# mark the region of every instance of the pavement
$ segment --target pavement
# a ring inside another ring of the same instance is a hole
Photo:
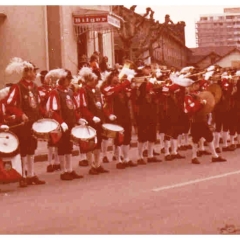
[[[228,162],[218,163],[212,163],[209,156],[200,157],[201,165],[191,164],[191,150],[180,152],[187,158],[168,162],[163,160],[163,154],[158,157],[164,161],[157,163],[150,163],[146,165],[122,170],[116,169],[116,162],[104,163],[103,166],[111,172],[94,177],[88,174],[89,167],[78,167],[78,156],[73,157],[74,170],[85,178],[71,181],[61,181],[59,177],[60,172],[46,173],[46,162],[39,162],[35,163],[35,172],[42,179],[46,180],[46,185],[32,186],[22,189],[16,183],[1,185],[0,199],[1,199],[0,209],[2,217],[0,227],[0,234],[175,234],[240,234],[240,222],[239,194],[240,176],[240,162],[239,158],[240,148],[233,152],[225,152],[221,155],[227,158]],[[131,148],[130,157],[135,161],[137,156],[136,148]],[[107,152],[111,160],[112,151]],[[159,151],[159,145],[156,145],[156,150]]]
[[[42,141],[38,141],[38,147],[35,153],[35,162],[38,162],[47,161],[48,158],[47,153],[47,142]],[[132,136],[131,145],[130,143],[131,148],[136,148],[137,146],[137,136],[138,135],[134,134]],[[79,147],[74,145],[72,154],[74,155],[72,156],[78,156],[79,154]],[[109,139],[109,143],[108,150],[109,152],[113,151],[113,144],[112,139]],[[158,144],[159,144],[159,140],[155,143]]]

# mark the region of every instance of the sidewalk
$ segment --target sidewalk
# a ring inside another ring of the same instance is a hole
[[[38,147],[35,153],[35,162],[38,162],[47,161],[47,142],[39,141],[38,143]],[[137,135],[135,134],[133,134],[131,144],[130,143],[131,148],[136,148],[137,146]],[[79,149],[78,147],[74,145],[73,150],[73,156],[78,156],[79,154]],[[113,148],[112,139],[109,139],[109,142],[108,151],[113,151]],[[159,140],[156,142],[159,143]]]

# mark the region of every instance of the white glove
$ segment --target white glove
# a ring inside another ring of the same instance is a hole
[[[85,120],[86,119],[80,118],[78,122],[80,125],[85,125],[89,123]]]
[[[0,129],[5,130],[9,130],[9,126],[5,125],[2,125],[1,124]]]
[[[156,76],[158,79],[161,75],[162,76],[161,70],[159,69],[157,69],[156,72]]]
[[[153,84],[157,83],[157,82],[156,78],[151,78],[150,77],[149,82]]]
[[[111,114],[109,117],[110,120],[112,121],[116,120],[117,117],[115,115]]]
[[[102,120],[101,119],[95,116],[94,116],[92,120],[93,120],[94,123],[98,123]]]
[[[64,121],[61,125],[63,132],[66,132],[68,130],[68,126]]]
[[[101,106],[101,102],[96,102],[96,104],[95,104],[98,109],[101,109],[102,105]]]

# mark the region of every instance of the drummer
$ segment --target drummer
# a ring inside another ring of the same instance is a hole
[[[197,89],[193,87],[188,89],[189,90],[193,90],[188,93],[185,95],[184,104],[184,109],[186,113],[190,116],[192,124],[191,125],[192,147],[192,164],[200,164],[200,162],[197,157],[197,154],[198,144],[201,138],[204,138],[208,144],[210,151],[212,155],[212,162],[223,162],[227,161],[227,160],[218,155],[216,152],[213,139],[213,134],[209,127],[208,122],[208,118],[207,113],[201,112],[199,111],[207,104],[209,104],[206,99],[200,99],[196,93],[195,90]]]
[[[53,84],[52,80],[49,78],[45,78],[48,72],[47,70],[44,70],[40,72],[40,80],[42,85],[38,87],[39,94],[41,102],[42,112],[43,116],[46,117],[47,117],[46,108],[46,104],[50,93],[53,89],[55,84]],[[58,158],[57,149],[57,144],[53,143],[52,140],[49,140],[48,143],[48,165],[46,170],[48,173],[60,170],[60,163]],[[54,164],[52,164],[53,154],[54,156]]]
[[[102,125],[104,122],[104,116],[102,108],[102,101],[100,93],[96,87],[98,83],[98,76],[93,73],[92,68],[84,67],[79,71],[79,75],[84,79],[85,83],[82,93],[83,94],[82,99],[85,99],[80,104],[82,113],[84,118],[89,122],[89,125],[95,129],[97,133],[97,143],[95,149],[86,153],[88,162],[91,167],[89,171],[89,175],[97,175],[100,173],[108,173],[109,171],[103,168],[102,164],[102,160],[100,156],[100,152],[102,141]]]
[[[131,85],[131,81],[134,77],[135,72],[129,69],[127,74],[127,78],[124,79],[122,83],[120,83],[119,78],[119,73],[116,69],[109,75],[103,84],[101,89],[104,96],[105,96],[106,102],[104,106],[104,112],[110,122],[115,123],[123,127],[124,130],[123,141],[119,139],[115,139],[115,145],[117,150],[116,152],[118,162],[116,166],[117,169],[123,169],[127,167],[134,167],[138,165],[131,160],[130,159],[129,154],[130,146],[132,125],[131,122],[131,117],[129,105],[130,100],[127,94],[126,88]],[[122,162],[120,153],[121,151],[121,147],[122,145],[123,158],[123,162]]]
[[[47,102],[46,109],[50,117],[58,121],[61,126],[63,132],[61,138],[58,143],[58,153],[61,166],[61,172],[60,179],[64,181],[83,178],[83,176],[79,175],[73,170],[72,161],[72,156],[73,144],[70,138],[71,130],[75,125],[77,123],[81,124],[86,123],[86,120],[81,118],[80,117],[76,110],[77,108],[77,104],[75,100],[73,95],[73,91],[69,88],[71,81],[73,77],[70,71],[65,69],[52,70],[47,74],[51,78],[51,74],[55,75],[57,71],[59,76],[58,85],[50,94],[49,98]]]
[[[19,137],[19,144],[20,152],[22,160],[23,174],[23,178],[20,182],[20,187],[25,187],[28,185],[36,184],[37,185],[41,184],[45,184],[45,181],[40,180],[35,174],[34,167],[34,157],[35,151],[37,147],[37,140],[33,137],[32,132],[32,124],[36,121],[41,117],[40,106],[40,99],[38,93],[37,87],[34,81],[36,78],[36,72],[38,68],[32,63],[18,58],[13,58],[9,64],[6,69],[6,73],[11,74],[14,72],[21,72],[22,76],[21,80],[16,84],[12,86],[6,101],[6,108],[9,113],[16,116],[16,123],[22,123],[24,124],[14,129],[15,134]],[[27,179],[26,176],[26,170],[27,172]]]

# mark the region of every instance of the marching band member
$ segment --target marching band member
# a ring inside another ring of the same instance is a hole
[[[216,105],[214,109],[215,123],[216,124],[215,131],[215,144],[217,153],[221,152],[220,147],[219,149],[220,134],[222,130],[223,144],[222,151],[234,151],[236,147],[232,146],[228,146],[228,131],[230,130],[231,126],[231,113],[230,115],[231,107],[231,94],[233,89],[233,85],[232,84],[228,79],[224,77],[219,83],[222,89],[222,95],[221,99]]]
[[[72,79],[72,75],[70,71],[65,69],[55,69],[48,72],[45,78],[57,75],[59,78],[58,85],[50,94],[46,107],[49,116],[59,122],[63,131],[62,136],[57,145],[58,147],[58,153],[62,172],[60,176],[60,180],[70,180],[83,178],[83,176],[79,175],[73,170],[72,163],[72,154],[73,144],[70,139],[71,130],[75,125],[77,123],[82,124],[86,123],[86,120],[81,118],[77,111],[77,104],[75,100],[73,95],[73,91],[69,88]]]
[[[95,149],[86,153],[89,164],[92,168],[88,171],[90,175],[97,175],[100,173],[106,173],[110,172],[102,167],[102,160],[100,157],[100,152],[102,141],[102,124],[104,121],[104,114],[102,108],[102,101],[100,92],[96,86],[98,83],[98,77],[93,72],[90,68],[84,67],[79,71],[79,75],[83,78],[85,82],[85,86],[83,88],[83,96],[86,104],[82,103],[81,107],[81,111],[84,117],[89,122],[89,126],[93,127],[97,133],[97,143]]]
[[[32,132],[32,124],[36,121],[41,117],[40,104],[40,100],[36,84],[33,82],[36,78],[36,71],[37,69],[34,64],[23,60],[19,58],[13,58],[9,64],[6,69],[6,73],[11,74],[14,72],[21,73],[22,77],[20,81],[12,86],[9,94],[6,101],[6,107],[8,112],[16,116],[16,122],[23,122],[24,124],[18,127],[13,130],[19,139],[19,143],[20,153],[22,160],[23,174],[23,178],[20,182],[20,187],[25,187],[28,185],[36,184],[37,185],[41,184],[45,184],[45,181],[40,180],[35,174],[34,169],[34,157],[35,151],[37,147],[37,140],[33,137]],[[27,171],[27,180],[26,177],[26,169]]]
[[[46,80],[45,76],[47,75],[48,71],[44,70],[40,72],[39,77],[40,75],[40,80],[42,85],[38,87],[39,94],[41,102],[42,110],[43,108],[44,117],[47,117],[46,108],[46,104],[50,93],[53,89],[54,85],[51,80],[52,79],[48,78]],[[54,144],[52,140],[49,140],[48,143],[47,148],[48,146],[48,161],[47,172],[52,172],[57,171],[61,169],[60,164],[58,157],[57,150],[57,145],[55,142]],[[52,164],[52,161],[54,155],[54,164]]]
[[[126,69],[127,78],[121,84],[119,81],[119,72],[115,70],[108,76],[106,81],[102,86],[102,93],[105,95],[106,103],[104,107],[104,111],[109,120],[119,125],[124,128],[123,140],[122,142],[115,139],[116,155],[118,163],[116,165],[116,169],[123,169],[126,167],[133,167],[137,166],[129,157],[130,144],[131,140],[132,129],[130,108],[129,106],[130,102],[127,93],[126,88],[131,85],[131,81],[134,76],[134,70]],[[122,146],[123,160],[122,162],[120,154],[121,151]]]
[[[201,138],[204,138],[208,144],[209,147],[212,155],[212,162],[223,162],[227,161],[227,160],[218,155],[216,152],[213,139],[213,134],[210,129],[208,123],[207,114],[203,113],[200,111],[207,102],[205,99],[199,99],[197,95],[194,91],[193,91],[189,94],[185,95],[184,104],[185,112],[188,113],[191,118],[192,123],[191,125],[192,147],[192,163],[195,164],[200,164],[200,162],[197,157],[197,152],[198,144]]]
[[[73,76],[71,87],[72,91],[73,91],[73,95],[77,104],[77,108],[76,110],[80,115],[81,113],[81,108],[82,104],[81,104],[82,102],[84,106],[85,105],[85,101],[83,92],[83,88],[82,87],[84,83],[84,79],[83,79],[79,76]],[[89,165],[87,160],[86,153],[85,154],[79,145],[79,156],[80,154],[79,166],[83,166],[86,167]]]
[[[138,127],[138,155],[139,153],[138,164],[142,165],[146,164],[143,158],[143,147],[146,142],[148,144],[147,159],[147,163],[154,162],[161,162],[161,160],[157,159],[153,154],[154,143],[156,142],[157,138],[157,104],[156,97],[153,90],[153,86],[154,80],[152,78],[152,81],[142,83],[140,87],[139,88],[140,94],[137,101],[138,107],[138,121],[137,119]]]

